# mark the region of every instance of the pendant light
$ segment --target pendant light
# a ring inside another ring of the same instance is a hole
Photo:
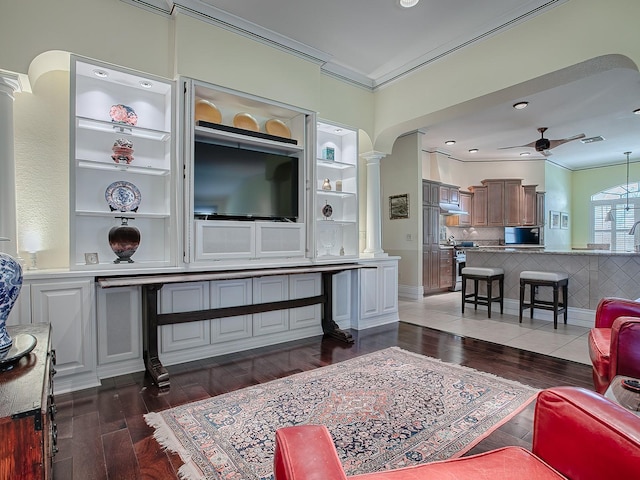
[[[629,174],[630,164],[629,155],[633,152],[624,152],[624,155],[626,155],[626,205],[624,209],[626,211],[630,211],[629,202]],[[610,209],[605,217],[605,221],[614,221],[615,219],[614,209]],[[636,225],[634,225],[629,233],[630,234],[634,234]]]

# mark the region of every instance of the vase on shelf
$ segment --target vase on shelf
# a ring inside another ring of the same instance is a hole
[[[6,329],[6,321],[17,299],[21,289],[23,277],[21,265],[11,256],[5,253],[0,253],[0,359],[4,358],[14,342]]]
[[[108,235],[109,245],[118,258],[114,259],[114,263],[122,263],[120,262],[135,263],[131,258],[139,246],[141,237],[140,232],[136,227],[128,225],[128,220],[134,219],[130,217],[115,217],[121,219],[121,224],[111,228]]]
[[[327,177],[326,179],[324,179],[322,186],[322,190],[329,191],[332,189],[330,181]]]

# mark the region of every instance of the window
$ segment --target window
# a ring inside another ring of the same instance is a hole
[[[627,185],[616,186],[599,192],[591,197],[592,214],[591,219],[591,238],[593,243],[609,243],[613,251],[633,251],[635,245],[640,244],[640,227],[635,236],[627,234],[634,223],[640,220],[640,182],[628,184],[629,188],[627,192]]]

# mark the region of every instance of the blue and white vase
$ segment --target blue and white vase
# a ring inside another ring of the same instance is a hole
[[[10,312],[14,305],[20,292],[23,278],[21,265],[11,256],[0,252],[0,356],[12,346],[13,341],[6,329],[6,322]]]

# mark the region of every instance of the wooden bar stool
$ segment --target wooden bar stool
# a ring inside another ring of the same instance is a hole
[[[520,275],[520,297],[519,320],[522,323],[523,309],[530,308],[530,318],[533,318],[533,312],[534,308],[549,310],[554,311],[554,329],[557,329],[557,317],[562,312],[564,316],[564,323],[567,323],[568,274],[560,272],[528,271],[523,271]],[[543,300],[537,299],[536,292],[537,287],[553,287],[553,301]],[[530,286],[530,301],[527,303],[524,302],[526,285]],[[559,294],[561,288],[562,290],[562,302],[559,301]]]
[[[474,267],[464,267],[461,272],[462,278],[462,313],[464,313],[465,303],[470,303],[474,304],[474,310],[477,310],[477,305],[486,305],[488,308],[488,318],[491,318],[491,306],[492,302],[499,302],[500,306],[500,313],[503,314],[504,269],[500,268]],[[486,296],[479,295],[479,281],[486,281]],[[466,294],[467,280],[473,280],[474,284],[474,289],[473,293]],[[492,296],[492,285],[497,279],[500,293],[495,297]]]

